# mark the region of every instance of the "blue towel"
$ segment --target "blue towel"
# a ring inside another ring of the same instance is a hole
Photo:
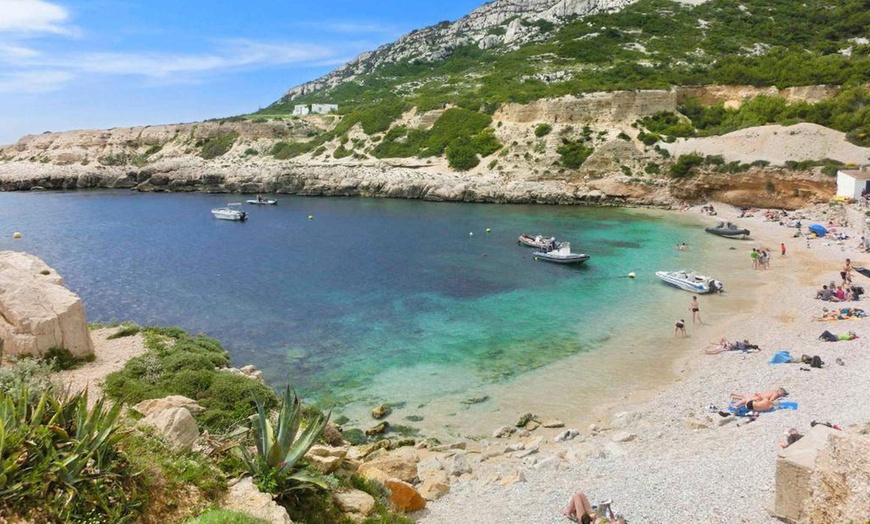
[[[781,402],[783,401],[779,402],[775,405],[775,409],[780,409],[797,410],[798,408],[798,403],[789,401],[787,402]]]
[[[780,350],[774,354],[769,362],[771,364],[787,363],[792,362],[793,359],[788,350]]]

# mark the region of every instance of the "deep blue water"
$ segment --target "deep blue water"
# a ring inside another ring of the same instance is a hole
[[[651,311],[674,294],[651,275],[657,270],[683,266],[674,244],[685,241],[702,250],[705,241],[699,229],[652,213],[603,208],[465,204],[373,199],[279,197],[279,206],[246,206],[251,220],[241,224],[213,219],[210,208],[249,197],[197,194],[142,194],[126,192],[72,192],[64,193],[0,193],[0,248],[30,252],[42,258],[65,278],[68,286],[82,297],[90,322],[132,321],[145,325],[175,325],[220,339],[237,365],[251,363],[262,369],[271,385],[291,383],[305,395],[335,400],[362,392],[381,371],[426,366],[461,369],[482,383],[504,380],[597,346],[624,328],[626,312]],[[518,233],[554,234],[593,257],[583,268],[568,267],[532,260],[532,249],[516,245]],[[634,321],[632,329],[644,329],[662,320],[654,316]],[[634,281],[623,277],[632,270],[639,275]],[[24,238],[12,240],[12,231],[20,231]]]

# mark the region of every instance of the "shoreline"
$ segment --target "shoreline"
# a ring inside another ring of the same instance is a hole
[[[710,324],[674,364],[675,381],[654,392],[634,392],[602,409],[598,432],[581,425],[577,439],[555,443],[552,438],[564,429],[539,429],[524,439],[545,437],[532,461],[502,457],[486,458],[475,464],[474,479],[456,482],[447,496],[433,503],[415,519],[422,523],[567,523],[560,511],[571,493],[581,488],[593,499],[614,499],[614,507],[632,522],[725,522],[740,516],[740,522],[764,524],[779,522],[768,514],[773,502],[775,458],[785,431],[792,426],[805,433],[811,420],[830,421],[845,428],[870,422],[870,409],[862,401],[869,389],[864,378],[870,369],[870,355],[860,352],[870,347],[863,339],[823,345],[816,338],[822,330],[856,330],[861,337],[870,337],[867,318],[851,322],[812,323],[825,303],[812,299],[817,288],[835,276],[845,256],[860,262],[855,246],[864,224],[850,229],[852,239],[841,245],[824,239],[811,241],[791,238],[794,230],[757,218],[739,220],[753,231],[753,241],[740,243],[748,249],[760,242],[773,251],[771,270],[751,270],[744,249],[745,265],[722,277],[727,283],[742,275],[753,287],[744,313]],[[730,392],[750,393],[782,386],[791,392],[788,400],[798,402],[798,410],[781,410],[762,414],[754,424],[728,417],[729,423],[707,409],[711,403],[723,410]],[[707,355],[702,351],[723,335],[731,340],[744,337],[764,348],[760,353]],[[827,366],[802,372],[799,365],[771,365],[766,362],[780,349],[789,349],[793,356],[820,354]],[[526,480],[504,487],[499,483],[513,471],[523,471]],[[723,205],[717,205],[723,220],[736,220],[733,210],[722,214]],[[788,256],[782,259],[777,249],[780,242],[788,244]],[[502,439],[491,439],[481,444],[484,448],[501,445]],[[468,516],[468,508],[475,508],[474,519]],[[838,367],[834,359],[841,358],[846,364]],[[565,428],[576,427],[567,419]]]

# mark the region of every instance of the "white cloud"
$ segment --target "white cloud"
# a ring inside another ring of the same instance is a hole
[[[0,32],[31,33],[37,32],[65,34],[71,32],[71,28],[64,25],[69,17],[68,12],[61,6],[40,0],[0,0]]]
[[[334,59],[337,52],[326,47],[300,44],[258,42],[247,40],[232,40],[223,43],[217,51],[200,54],[115,52],[79,53],[64,55],[27,54],[22,51],[17,54],[3,52],[4,48],[0,46],[0,58],[14,64],[20,68],[35,67],[47,67],[74,72],[95,74],[140,76],[161,79],[166,79],[175,75],[192,75],[221,72],[246,68],[254,68],[277,65],[314,63]]]
[[[68,72],[53,70],[30,70],[28,71],[19,71],[0,75],[0,93],[27,93],[27,94],[48,92],[57,90],[64,84],[72,79],[74,75]]]

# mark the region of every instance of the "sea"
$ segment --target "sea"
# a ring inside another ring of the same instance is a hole
[[[252,364],[263,371],[267,383],[278,388],[290,383],[306,402],[328,407],[360,427],[373,423],[367,412],[380,403],[394,408],[394,422],[440,434],[484,433],[495,424],[514,422],[518,413],[534,410],[556,418],[586,412],[599,401],[674,379],[671,365],[686,343],[673,337],[674,320],[686,317],[690,294],[661,284],[654,271],[692,267],[705,270],[722,264],[722,240],[704,233],[697,216],[661,211],[579,206],[501,205],[381,199],[278,196],[278,206],[244,205],[250,219],[240,223],[213,219],[210,209],[254,196],[111,191],[0,193],[0,250],[26,251],[45,260],[83,300],[89,323],[133,322],[147,326],[174,326],[220,339],[236,366]],[[554,235],[592,259],[574,268],[533,259],[533,249],[517,244],[520,233]],[[689,250],[675,249],[683,241]]]

